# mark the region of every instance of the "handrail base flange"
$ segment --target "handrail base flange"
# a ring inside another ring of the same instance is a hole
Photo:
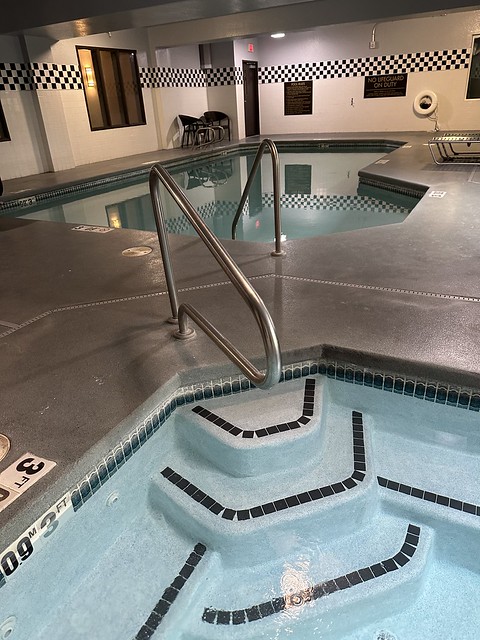
[[[180,330],[174,331],[173,335],[176,339],[185,341],[194,338],[196,334],[195,330],[192,328],[187,328],[185,332],[181,332]]]

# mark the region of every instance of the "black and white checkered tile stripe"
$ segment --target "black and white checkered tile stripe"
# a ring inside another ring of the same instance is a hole
[[[241,68],[235,67],[228,67],[226,68],[206,69],[207,86],[238,85],[243,83],[243,74]]]
[[[280,201],[282,207],[289,208],[305,208],[319,210],[354,211],[379,212],[392,213],[396,212],[403,213],[407,210],[403,207],[382,201],[381,202],[371,197],[358,195],[328,195],[320,196],[314,195],[288,194],[281,196]],[[262,207],[273,207],[274,200],[273,193],[262,193]]]
[[[292,81],[338,78],[416,72],[464,69],[468,67],[470,59],[470,50],[466,49],[400,54],[351,59],[325,61],[301,64],[263,67],[259,69],[259,82],[265,84]]]
[[[141,84],[143,88],[178,87],[204,87],[242,84],[242,72],[240,68],[231,67],[210,69],[188,69],[156,68],[145,67],[140,69],[140,74]]]
[[[22,90],[45,89],[82,89],[82,84],[81,73],[79,69],[76,65],[61,65],[50,63],[0,63],[0,90]]]
[[[469,49],[458,49],[439,51],[401,54],[341,60],[335,60],[278,66],[260,67],[259,72],[259,82],[264,84],[291,81],[308,80],[416,72],[464,69],[468,67],[471,53]],[[82,81],[80,69],[77,65],[60,65],[52,63],[14,63],[0,62],[0,90],[65,89],[82,89]],[[177,87],[200,87],[243,84],[242,70],[237,67],[230,67],[210,69],[181,69],[143,67],[139,69],[142,88]]]
[[[167,219],[166,222],[167,232],[174,234],[182,234],[190,230],[191,226],[185,216],[180,216],[175,218]],[[203,219],[206,216],[202,216]]]
[[[214,201],[205,204],[198,208],[198,212],[203,219],[207,219],[216,216],[231,216],[235,214],[239,203],[226,201]],[[191,229],[191,227],[184,215],[166,220],[167,231],[171,233],[181,234]]]
[[[144,88],[155,88],[165,86],[161,84],[164,76],[161,72],[165,69],[146,67],[140,67],[139,71],[141,86]]]
[[[208,217],[216,215],[220,216],[225,215],[231,215],[236,213],[238,206],[238,202],[226,201],[213,201],[205,204],[201,206],[198,210],[203,217]]]
[[[352,195],[327,195],[323,196],[309,195],[281,195],[281,207],[288,208],[299,208],[329,211],[357,211],[375,213],[404,213],[408,210],[401,206],[377,200],[368,196]],[[231,216],[235,214],[238,206],[237,202],[220,201],[208,203],[200,207],[198,211],[204,220],[215,216]],[[184,215],[166,220],[167,230],[171,233],[181,234],[192,229]],[[274,201],[273,193],[262,193],[262,207],[273,207]]]
[[[33,82],[32,71],[30,65],[25,63],[12,63],[0,62],[0,90],[30,90],[34,88]]]
[[[62,65],[43,63],[32,63],[32,70],[34,86],[38,89],[82,89],[82,82],[81,73],[77,65]]]

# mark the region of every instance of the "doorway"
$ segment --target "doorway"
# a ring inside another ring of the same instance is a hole
[[[258,81],[258,62],[243,60],[242,65],[243,76],[244,96],[245,134],[246,137],[257,135],[260,133],[259,116]]]

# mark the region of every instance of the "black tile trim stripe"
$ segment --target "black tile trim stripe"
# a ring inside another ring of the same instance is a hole
[[[419,541],[421,528],[409,523],[403,545],[395,555],[377,563],[327,581],[319,583],[314,586],[291,595],[281,596],[245,609],[235,610],[222,610],[211,608],[205,608],[203,613],[202,620],[207,623],[221,625],[237,625],[261,619],[290,608],[302,606],[307,603],[346,589],[397,570],[407,564],[415,554]]]
[[[240,435],[244,438],[264,437],[300,428],[306,425],[310,422],[314,412],[315,392],[315,379],[307,378],[305,381],[303,407],[301,416],[296,420],[290,422],[278,424],[255,430],[245,430],[236,426],[200,405],[193,407],[192,411],[227,432],[231,435],[236,437]]]
[[[237,510],[225,507],[188,480],[169,467],[163,469],[162,474],[167,480],[178,487],[193,499],[213,513],[229,520],[243,521],[268,515],[289,508],[328,497],[354,488],[358,483],[364,480],[366,473],[366,462],[362,413],[352,410],[353,449],[354,471],[350,476],[343,480],[335,483],[296,494],[247,509]]]
[[[202,558],[206,551],[206,546],[198,542],[177,576],[171,584],[164,591],[161,598],[155,606],[151,613],[136,635],[134,640],[149,640],[155,632],[188,579]]]
[[[480,506],[452,498],[422,489],[377,476],[379,485],[386,488],[403,494],[409,496],[417,498],[433,503],[467,513],[473,515],[480,516]]]

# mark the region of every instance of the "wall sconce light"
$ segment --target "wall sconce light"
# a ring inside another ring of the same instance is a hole
[[[114,205],[111,205],[106,207],[107,218],[108,222],[108,226],[114,228],[122,228],[122,223],[118,206]]]
[[[89,66],[85,66],[84,68],[87,81],[87,86],[90,87],[95,87],[95,85],[92,68]]]
[[[275,39],[281,38],[285,37],[285,33],[281,32],[279,32],[271,34],[271,37]]]

